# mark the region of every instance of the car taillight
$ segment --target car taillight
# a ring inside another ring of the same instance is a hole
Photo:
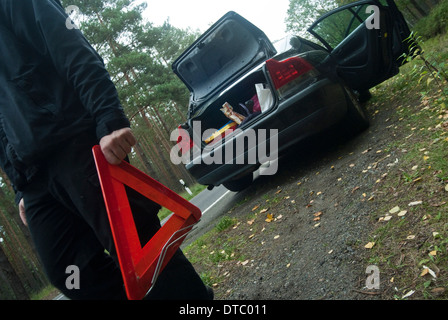
[[[309,72],[314,69],[310,63],[300,57],[294,57],[281,61],[279,61],[272,59],[266,61],[266,65],[268,70],[270,74],[275,87],[277,90],[294,80]]]

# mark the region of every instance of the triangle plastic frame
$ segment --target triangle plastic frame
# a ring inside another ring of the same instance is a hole
[[[124,161],[119,166],[109,164],[105,158],[99,146],[94,146],[92,150],[94,157],[116,248],[127,296],[131,300],[138,300],[143,299],[155,283],[159,274],[181,244],[188,233],[201,217],[201,211],[195,206],[171,190]],[[151,200],[172,211],[172,215],[156,234],[142,247],[140,242],[125,189],[125,185],[140,193]]]

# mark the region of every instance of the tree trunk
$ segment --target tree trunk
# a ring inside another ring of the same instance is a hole
[[[422,7],[416,0],[410,0],[410,2],[417,11],[421,17],[425,17],[427,14],[427,13]]]
[[[0,289],[5,290],[3,286],[8,286],[12,289],[14,296],[10,299],[23,300],[30,300],[29,296],[24,287],[20,279],[16,273],[14,269],[10,263],[1,245],[0,246],[0,272],[7,281],[6,283],[2,282],[0,285]]]

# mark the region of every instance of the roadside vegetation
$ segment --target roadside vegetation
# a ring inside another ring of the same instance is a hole
[[[388,294],[390,298],[403,299],[411,297],[425,299],[446,298],[448,283],[448,114],[448,93],[447,80],[444,76],[448,66],[448,38],[446,34],[423,41],[424,57],[435,68],[428,68],[424,61],[418,57],[403,67],[399,75],[376,88],[373,92],[374,98],[371,103],[378,109],[387,104],[395,104],[398,121],[393,129],[397,139],[389,146],[388,152],[396,157],[396,165],[375,188],[376,193],[381,195],[381,206],[371,217],[374,229],[370,236],[371,240],[367,246],[371,248],[368,257],[369,263],[379,266],[382,276],[382,285],[389,287]]]

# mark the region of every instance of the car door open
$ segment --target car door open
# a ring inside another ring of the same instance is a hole
[[[359,1],[338,8],[326,14],[317,20],[308,30],[314,36],[324,45],[337,64],[337,72],[347,86],[359,91],[367,90],[389,78],[397,74],[400,63],[398,58],[404,51],[402,42],[410,33],[404,20],[392,0],[371,1]]]

